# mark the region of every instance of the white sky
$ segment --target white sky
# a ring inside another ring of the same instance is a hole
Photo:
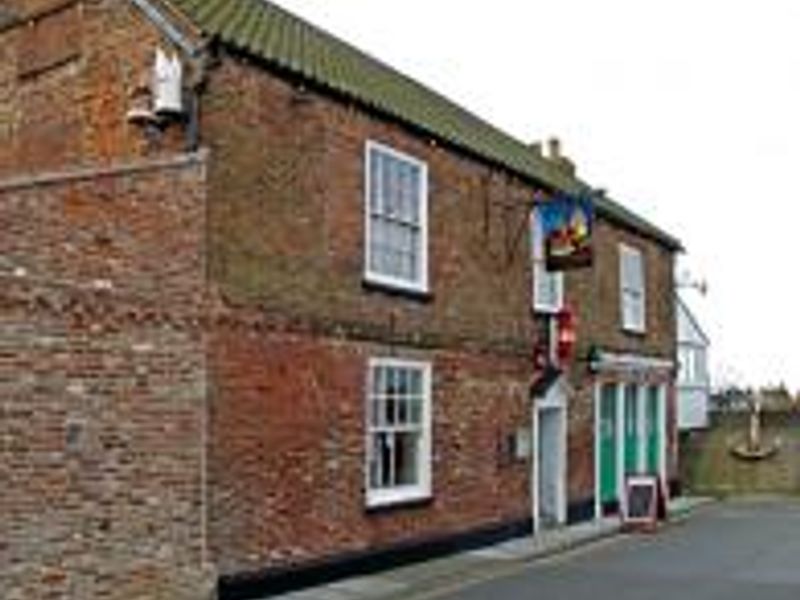
[[[375,0],[277,0],[279,4],[427,84],[522,140],[538,140],[557,134],[584,179],[680,238],[688,250],[679,265],[710,284],[706,298],[689,289],[683,294],[712,339],[712,368],[716,384],[729,381],[750,386],[784,381],[793,389],[800,389],[800,238],[797,221],[800,193],[800,0],[494,0],[490,2],[411,0],[393,3]]]

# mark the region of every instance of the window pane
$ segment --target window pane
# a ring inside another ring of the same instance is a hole
[[[632,286],[638,291],[643,290],[643,262],[641,253],[637,252],[633,254],[632,267]]]
[[[420,169],[415,167],[411,171],[411,180],[410,182],[412,197],[410,217],[410,221],[416,224],[421,224],[421,198],[420,194],[421,174]]]
[[[387,155],[384,155],[382,161],[382,214],[389,216],[392,211],[391,201],[392,203],[392,183],[391,179],[392,175],[392,158]]]
[[[414,396],[421,396],[422,392],[422,371],[419,369],[413,369],[410,373],[409,390],[410,394]]]
[[[371,381],[372,385],[371,387],[373,395],[377,395],[382,394],[385,388],[385,380],[386,376],[384,367],[379,366],[371,369]]]
[[[380,433],[378,435],[380,471],[379,487],[390,487],[394,485],[394,479],[393,474],[394,470],[393,447],[393,434],[387,433]]]
[[[407,396],[409,391],[409,369],[404,368],[402,369],[397,369],[396,390],[397,394],[403,396]]]
[[[418,426],[422,424],[422,398],[415,396],[409,400],[409,424]]]
[[[397,261],[396,257],[397,239],[397,228],[396,224],[386,221],[382,227],[383,235],[381,242],[381,247],[384,257],[381,270],[385,275],[397,276]]]
[[[405,253],[411,252],[412,248],[412,235],[410,229],[406,226],[397,226],[397,249]]]
[[[385,442],[385,433],[378,433],[371,436],[372,446],[370,449],[370,483],[371,487],[376,488],[384,487],[386,484],[384,474],[385,473],[384,466],[386,461],[384,454],[386,449]]]
[[[384,418],[383,423],[386,425],[391,426],[396,424],[397,397],[390,391],[385,398],[384,403]]]
[[[397,425],[402,426],[409,424],[409,401],[407,396],[405,397],[401,397],[397,399]]]
[[[368,403],[368,407],[369,413],[368,418],[368,422],[371,427],[379,427],[381,424],[380,420],[381,416],[382,409],[379,397],[373,395],[370,399]]]
[[[383,272],[383,252],[382,247],[385,236],[383,220],[379,217],[373,216],[370,220],[370,237],[369,260],[369,268],[377,272]]]
[[[372,215],[379,213],[381,210],[380,196],[381,186],[381,154],[373,149],[370,153],[370,210]]]
[[[370,488],[374,489],[380,487],[380,479],[381,481],[380,471],[379,467],[380,463],[376,458],[371,458],[369,464],[369,482]],[[374,450],[374,443],[373,444],[373,452]]]
[[[419,433],[404,433],[395,434],[395,449],[394,456],[395,462],[394,469],[397,485],[413,485],[418,483],[418,468],[417,459],[418,455]]]
[[[625,247],[621,251],[621,285],[623,289],[630,290],[636,292],[641,292],[644,286],[643,267],[642,254],[637,250]]]
[[[398,166],[397,172],[398,180],[398,218],[404,222],[408,221],[408,217],[410,210],[410,205],[411,199],[409,193],[409,173],[407,165],[401,163]]]

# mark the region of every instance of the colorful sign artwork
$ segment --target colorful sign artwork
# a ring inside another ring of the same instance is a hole
[[[556,196],[550,200],[542,202],[538,207],[545,239],[545,258],[546,268],[550,271],[562,271],[587,267],[591,266],[593,258],[592,247],[592,234],[594,215],[591,200],[566,196]]]

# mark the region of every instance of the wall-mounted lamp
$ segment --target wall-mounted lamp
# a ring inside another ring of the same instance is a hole
[[[601,356],[600,350],[597,346],[593,344],[589,348],[586,359],[588,367],[589,373],[596,374],[600,370]]]

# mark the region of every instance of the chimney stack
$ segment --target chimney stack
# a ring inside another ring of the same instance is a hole
[[[562,153],[561,141],[556,137],[552,137],[547,140],[547,153],[544,158],[557,169],[571,177],[576,176],[576,168],[574,162]],[[540,149],[541,151],[541,144],[535,144]],[[531,148],[535,147],[532,143]]]
[[[561,143],[558,137],[552,137],[547,140],[548,150],[548,157],[552,162],[556,163],[560,161],[562,157],[561,152]]]

